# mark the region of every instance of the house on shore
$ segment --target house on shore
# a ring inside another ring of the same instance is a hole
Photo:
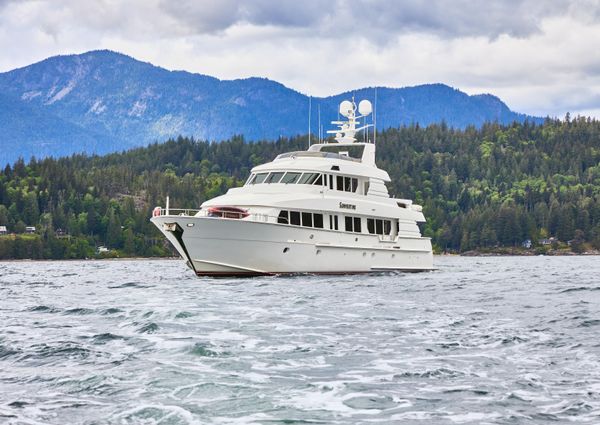
[[[542,245],[550,245],[554,242],[559,242],[557,241],[559,240],[554,237],[549,237],[551,238],[545,238],[540,240],[539,243]]]

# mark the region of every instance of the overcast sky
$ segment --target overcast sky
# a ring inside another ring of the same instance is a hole
[[[514,110],[535,115],[564,117],[565,112],[600,117],[600,0],[239,0],[0,0],[0,72],[27,65],[53,55],[79,53],[96,49],[112,49],[169,69],[181,69],[227,79],[257,76],[270,78],[306,94],[324,96],[366,86],[400,87],[439,82],[447,84],[472,94],[489,93],[497,95]]]

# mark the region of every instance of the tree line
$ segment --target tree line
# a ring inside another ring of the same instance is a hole
[[[437,251],[462,252],[477,249],[518,246],[529,239],[534,247],[547,238],[570,243],[575,251],[588,247],[600,248],[600,122],[586,117],[563,120],[547,119],[543,124],[523,123],[504,125],[493,123],[457,130],[442,123],[425,127],[414,125],[380,131],[377,137],[377,163],[393,178],[388,190],[393,196],[412,199],[423,206],[428,221],[423,230],[425,235],[430,236]],[[149,220],[152,209],[170,195],[171,205],[183,208],[196,208],[205,200],[224,193],[229,187],[242,185],[253,166],[269,161],[280,153],[306,149],[308,142],[306,135],[272,141],[249,143],[239,136],[216,144],[182,137],[142,148],[101,156],[79,154],[68,157],[23,160],[7,165],[0,173],[0,226],[7,226],[7,235],[0,235],[0,258],[88,258],[96,256],[165,256],[173,253]],[[97,254],[97,246],[108,246],[110,253]],[[36,226],[35,234],[24,234],[25,226]]]

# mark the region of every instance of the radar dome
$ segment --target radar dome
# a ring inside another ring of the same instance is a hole
[[[347,117],[351,115],[354,109],[352,102],[345,100],[340,103],[339,111],[341,115]]]
[[[368,100],[361,100],[358,106],[359,113],[364,116],[368,115],[372,113],[372,105],[370,101]]]

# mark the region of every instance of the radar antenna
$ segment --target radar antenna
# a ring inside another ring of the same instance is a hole
[[[372,114],[372,105],[370,101],[366,100],[359,102],[358,109],[353,97],[351,101],[345,100],[340,103],[339,109],[339,113],[343,116],[347,118],[347,121],[332,121],[331,123],[340,127],[336,130],[328,130],[327,134],[335,134],[335,141],[339,143],[352,143],[356,142],[356,133],[360,131],[373,126],[373,124],[367,124],[357,128],[360,123],[358,120]],[[356,116],[357,108],[359,115]]]

